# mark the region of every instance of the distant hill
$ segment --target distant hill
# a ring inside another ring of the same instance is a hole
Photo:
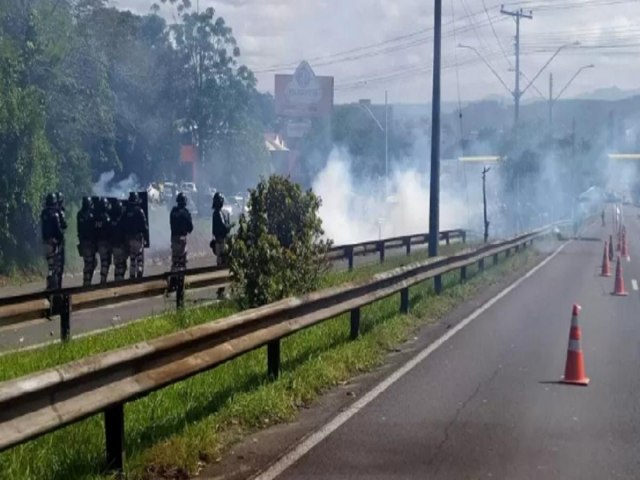
[[[623,90],[614,86],[613,87],[601,88],[589,93],[583,94],[573,98],[580,99],[599,100],[616,101],[640,95],[640,89],[630,90]]]

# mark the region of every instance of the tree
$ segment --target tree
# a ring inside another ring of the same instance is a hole
[[[40,238],[37,226],[39,207],[48,187],[56,182],[56,163],[46,138],[43,92],[26,82],[27,72],[25,59],[29,59],[30,55],[39,48],[34,26],[35,18],[29,14],[26,31],[26,41],[19,43],[4,35],[0,41],[0,167],[2,174],[0,178],[0,271],[5,273],[20,265],[33,260],[29,253],[35,250]]]
[[[234,294],[243,308],[255,307],[294,295],[303,294],[318,288],[321,277],[329,267],[326,254],[331,243],[323,239],[322,221],[317,213],[322,201],[310,190],[303,192],[300,186],[283,177],[275,175],[259,182],[250,192],[248,216],[241,215],[237,234],[232,241],[231,270]]]

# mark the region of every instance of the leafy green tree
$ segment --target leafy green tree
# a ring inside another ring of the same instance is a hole
[[[26,82],[26,71],[23,59],[29,57],[31,51],[38,48],[38,41],[31,26],[35,19],[31,16],[26,41],[22,43],[23,49],[13,41],[4,36],[0,42],[0,167],[2,174],[0,178],[0,272],[7,273],[16,267],[35,259],[29,254],[40,244],[37,223],[41,202],[48,187],[56,181],[56,163],[45,135],[44,101],[43,93]]]
[[[231,270],[234,293],[242,307],[255,307],[294,295],[304,294],[319,287],[321,278],[329,267],[326,254],[331,243],[323,239],[322,222],[317,212],[322,201],[311,190],[304,192],[299,185],[286,178],[274,175],[260,182],[250,191],[248,216],[241,215],[237,234],[234,238],[231,257]]]

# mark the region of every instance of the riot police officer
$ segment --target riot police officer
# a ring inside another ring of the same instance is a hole
[[[111,241],[110,214],[110,203],[107,197],[101,197],[98,202],[95,213],[95,231],[97,242],[97,248],[100,261],[100,284],[106,284],[111,262],[111,257],[112,253],[110,239]]]
[[[148,232],[148,223],[137,193],[131,191],[129,198],[124,220],[125,232],[130,260],[130,278],[142,278],[144,270],[144,244],[145,236]]]
[[[181,192],[176,197],[177,205],[173,207],[170,213],[171,246],[172,256],[172,260],[171,271],[186,270],[187,258],[187,235],[193,231],[192,217],[186,206],[187,202],[185,194]]]
[[[68,226],[66,219],[66,213],[64,203],[64,196],[62,192],[57,192],[56,196],[57,202],[58,213],[60,218],[60,222],[63,233],[65,232]],[[58,283],[62,286],[62,277],[64,269],[66,262],[66,253],[64,241],[60,246],[60,264],[61,266],[58,272],[59,276]]]
[[[51,193],[46,196],[45,203],[45,207],[41,212],[41,229],[43,245],[48,268],[46,286],[47,290],[61,288],[62,268],[61,247],[64,243],[64,232],[62,226],[58,209],[57,200],[55,194]]]
[[[92,201],[90,197],[82,197],[82,206],[77,215],[78,254],[83,258],[84,265],[83,272],[83,286],[87,286],[91,284],[96,265],[96,255],[97,251],[95,226],[95,220]]]
[[[212,231],[213,239],[210,244],[217,259],[217,266],[228,266],[228,252],[226,244],[227,237],[231,230],[232,226],[230,222],[229,213],[222,209],[224,202],[224,198],[221,193],[216,192],[213,198],[212,206],[213,210],[212,221]],[[219,299],[224,295],[224,288],[220,287],[217,292]]]
[[[114,270],[114,278],[116,281],[123,280],[126,272],[127,265],[128,251],[124,228],[124,211],[122,201],[116,200],[112,207],[110,217],[110,222],[111,244],[113,256]]]

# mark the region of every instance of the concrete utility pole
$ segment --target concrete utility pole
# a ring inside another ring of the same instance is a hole
[[[501,14],[508,15],[514,17],[516,24],[515,49],[516,58],[515,75],[515,86],[514,97],[515,101],[514,120],[514,126],[517,126],[519,117],[519,110],[521,94],[520,89],[520,19],[522,18],[533,19],[532,12],[531,10],[528,14],[523,13],[523,9],[513,12],[505,10],[503,4],[501,7]]]
[[[490,167],[484,167],[482,173],[482,178],[483,186],[482,184],[483,198],[484,225],[484,243],[487,243],[489,234],[489,222],[487,216],[487,209],[486,186],[486,174],[490,171]]]
[[[389,173],[388,162],[389,158],[388,151],[389,153],[388,142],[388,93],[386,89],[385,91],[385,151],[385,196],[386,194],[385,201],[389,194]]]
[[[439,236],[439,197],[440,153],[440,95],[441,43],[441,28],[442,0],[434,0],[434,38],[432,94],[432,119],[430,185],[429,232],[429,239],[428,248],[430,257],[434,257],[438,255]],[[438,282],[436,278],[436,290],[438,290],[437,285]]]

